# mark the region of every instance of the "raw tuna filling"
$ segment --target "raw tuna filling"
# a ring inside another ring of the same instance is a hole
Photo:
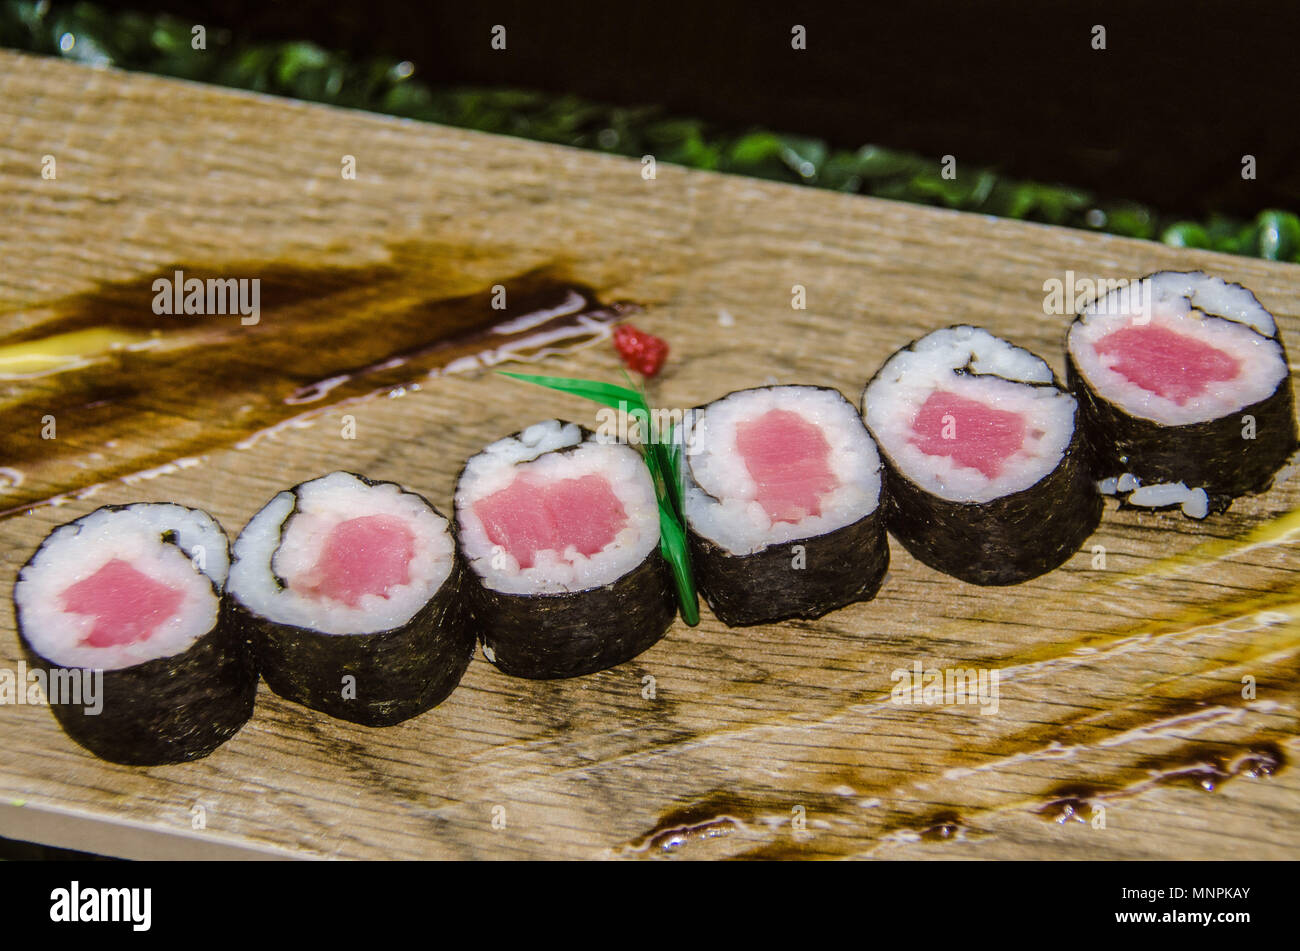
[[[377,595],[387,598],[392,588],[410,584],[410,564],[415,552],[415,535],[402,520],[385,514],[353,518],[340,523],[331,530],[323,546],[318,560],[305,579],[297,585],[306,592],[338,601],[355,608],[364,595]]]
[[[521,569],[533,568],[537,552],[550,550],[562,554],[571,547],[584,557],[595,555],[610,545],[628,522],[625,508],[603,476],[588,475],[545,483],[521,474],[508,486],[474,503],[473,508],[492,544],[501,547],[517,561]]]
[[[1113,357],[1108,366],[1139,387],[1182,405],[1206,392],[1211,383],[1237,379],[1241,369],[1241,363],[1231,355],[1199,340],[1158,326],[1124,327],[1096,341],[1095,350],[1099,355]]]
[[[993,408],[979,401],[941,390],[935,390],[928,396],[911,425],[916,436],[912,441],[924,454],[949,457],[960,466],[976,469],[990,480],[1000,476],[1006,460],[1023,448],[1027,432],[1023,414]]]
[[[820,516],[822,497],[840,486],[839,481],[830,468],[830,445],[820,428],[810,423],[797,413],[781,409],[774,409],[753,420],[740,422],[736,429],[736,446],[751,477],[757,485],[756,498],[772,522],[798,522],[807,516]]]
[[[108,647],[136,643],[148,639],[158,626],[174,615],[183,601],[183,593],[142,573],[124,560],[113,558],[92,575],[64,590],[61,597],[62,607],[66,612],[94,616],[91,632],[80,642],[83,646]]]

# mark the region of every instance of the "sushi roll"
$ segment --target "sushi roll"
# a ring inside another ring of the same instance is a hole
[[[1074,553],[1100,522],[1102,504],[1088,469],[1073,397],[1060,388],[1050,367],[1041,358],[982,329],[965,325],[936,330],[893,354],[864,389],[863,416],[887,463],[889,529],[917,559],[938,570],[973,584],[1002,585],[1023,582],[1060,565]]]
[[[468,460],[457,483],[455,503],[459,547],[469,568],[467,588],[487,659],[508,675],[537,679],[572,677],[609,668],[635,657],[657,642],[669,628],[677,611],[671,572],[660,550],[659,507],[649,471],[638,450],[566,421],[547,420],[493,443]]]
[[[1234,497],[1264,490],[1298,444],[1292,390],[1286,353],[1274,318],[1246,288],[1200,272],[1160,272],[1114,290],[1091,303],[1073,322],[1067,334],[1067,378],[1080,403],[1080,422],[1104,491],[1124,495],[1128,504],[1156,507],[1179,505],[1193,518],[1226,508]]]
[[[889,559],[882,499],[882,462],[857,410],[837,390],[814,386],[784,385],[736,391],[690,413],[685,422],[683,503],[697,585],[717,617],[731,627],[798,618],[813,619],[853,602],[872,599],[883,581]]]
[[[457,687],[472,655],[474,636],[460,594],[462,572],[448,520],[422,497],[390,482],[374,482],[353,473],[337,471],[279,493],[250,520],[235,542],[229,588],[239,622],[254,643],[263,677],[276,694],[340,719],[374,727],[392,725],[423,713],[444,700]]]
[[[223,597],[229,566],[228,539],[220,527],[207,513],[173,504],[143,503],[102,508],[52,531],[19,573],[14,592],[18,633],[28,664],[43,672],[52,713],[69,736],[98,757],[125,765],[159,765],[203,758],[235,734],[251,716],[258,678],[251,649],[231,622]]]

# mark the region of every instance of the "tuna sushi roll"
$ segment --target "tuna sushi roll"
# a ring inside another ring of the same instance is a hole
[[[1234,497],[1264,490],[1298,444],[1287,356],[1274,318],[1246,288],[1200,272],[1160,272],[1099,297],[1076,318],[1067,335],[1067,380],[1079,399],[1081,425],[1104,491],[1126,495],[1128,504],[1156,507],[1179,505],[1194,518],[1226,507]]]
[[[882,466],[876,446],[857,411],[837,390],[813,386],[783,385],[738,391],[690,412],[684,456],[684,507],[697,585],[717,617],[731,627],[797,618],[815,619],[837,608],[874,597],[884,578],[889,558],[882,501]]]
[[[70,738],[103,759],[129,765],[159,765],[203,758],[235,734],[251,716],[258,678],[251,650],[231,622],[222,595],[229,568],[228,538],[208,514],[173,504],[144,503],[103,508],[52,531],[20,572],[14,590],[18,633],[28,663],[43,673],[50,709]]]
[[[507,674],[536,679],[571,677],[609,668],[637,656],[659,640],[674,621],[676,605],[671,571],[660,550],[659,509],[649,470],[638,451],[572,423],[549,419],[497,441],[469,459],[459,479],[455,500],[459,546],[469,569],[469,591],[486,658]]]
[[[238,619],[255,645],[261,671],[269,687],[283,697],[344,720],[375,727],[397,724],[437,705],[455,689],[469,663],[475,639],[459,592],[462,574],[448,520],[422,497],[390,482],[373,482],[359,475],[338,471],[279,493],[253,517],[236,540],[229,587]]]
[[[1058,566],[1074,553],[1100,522],[1102,504],[1088,469],[1073,397],[1060,388],[1050,367],[1041,358],[977,327],[958,326],[935,331],[893,354],[863,391],[863,415],[887,463],[889,529],[916,558],[936,569],[973,584],[994,585],[1019,583]]]

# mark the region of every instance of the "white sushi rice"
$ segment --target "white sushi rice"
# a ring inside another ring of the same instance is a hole
[[[658,503],[650,475],[642,456],[630,446],[596,434],[585,434],[579,425],[549,419],[531,426],[519,434],[496,441],[468,461],[456,491],[456,512],[462,552],[489,589],[512,594],[538,594],[585,590],[613,583],[639,566],[660,542]],[[505,489],[525,471],[530,479],[542,483],[599,475],[604,476],[627,516],[627,524],[605,548],[587,558],[570,545],[565,551],[539,550],[529,568],[521,568],[518,560],[501,546],[494,545],[474,509],[475,503]]]
[[[1221,418],[1270,397],[1290,372],[1280,344],[1274,338],[1275,320],[1246,288],[1200,272],[1160,272],[1126,288],[1116,289],[1088,306],[1070,328],[1066,344],[1075,365],[1094,391],[1130,415],[1165,425],[1182,425]],[[1096,343],[1126,326],[1154,326],[1195,338],[1235,358],[1242,365],[1236,380],[1212,382],[1206,392],[1180,404],[1141,387],[1112,368],[1119,359],[1116,353],[1098,354]]]
[[[684,457],[685,515],[690,529],[734,555],[752,554],[774,544],[824,535],[857,522],[876,510],[880,503],[882,465],[875,444],[854,407],[835,391],[811,386],[787,385],[735,392],[687,415]],[[792,411],[820,430],[830,446],[827,465],[839,484],[819,500],[819,513],[793,522],[772,520],[757,497],[759,489],[736,445],[738,427],[773,410]]]
[[[1124,504],[1135,507],[1164,508],[1179,505],[1184,515],[1201,520],[1209,514],[1209,495],[1203,488],[1189,488],[1184,482],[1142,485],[1139,479],[1131,473],[1126,472],[1117,477],[1109,477],[1101,480],[1097,483],[1100,494],[1111,496],[1124,496]]]
[[[1189,488],[1182,482],[1162,482],[1155,485],[1138,487],[1128,496],[1127,503],[1142,508],[1168,508],[1172,505],[1180,505],[1185,511],[1189,506],[1195,511],[1201,511],[1202,518],[1209,509],[1209,497],[1203,488]]]
[[[891,357],[869,385],[863,397],[865,423],[895,467],[931,494],[951,501],[983,503],[1032,487],[1059,465],[1074,432],[1076,404],[1072,396],[1054,386],[1052,369],[1041,358],[980,328],[964,325],[934,331]],[[931,394],[940,390],[980,402],[994,409],[1022,414],[1027,424],[1023,447],[1006,459],[998,475],[992,479],[973,467],[960,465],[950,456],[925,454],[916,444],[913,425],[919,411]]]
[[[121,509],[101,509],[52,533],[31,563],[22,570],[13,595],[24,635],[41,656],[62,667],[113,670],[184,652],[217,624],[219,606],[218,591],[225,583],[229,566],[226,537],[208,514],[170,503],[141,503]],[[84,643],[96,623],[95,616],[63,610],[63,594],[74,585],[94,575],[114,558],[126,561],[133,569],[183,594],[181,604],[171,617],[161,621],[147,638],[133,643],[99,647]],[[169,532],[175,543],[163,540]]]
[[[430,507],[426,501],[392,483],[367,484],[351,473],[338,471],[280,493],[251,519],[236,541],[230,575],[230,593],[250,611],[274,622],[334,635],[378,633],[403,626],[432,599],[450,575],[454,561],[454,544],[447,520]],[[311,590],[310,579],[327,539],[339,524],[365,516],[388,516],[404,522],[413,536],[414,551],[408,565],[409,583],[390,588],[386,594],[362,594],[354,606]]]

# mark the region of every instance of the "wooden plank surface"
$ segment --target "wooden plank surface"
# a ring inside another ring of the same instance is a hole
[[[1202,267],[1250,286],[1278,318],[1293,352],[1300,346],[1300,268],[671,168],[646,181],[639,162],[0,52],[0,349],[108,324],[126,350],[83,335],[59,338],[87,364],[0,385],[5,412],[0,531],[0,589],[52,527],[107,503],[167,499],[208,509],[233,536],[274,491],[340,466],[409,485],[447,510],[460,464],[485,443],[547,414],[594,423],[594,406],[502,380],[488,370],[431,356],[412,326],[450,320],[499,283],[509,288],[538,276],[642,307],[636,323],[670,340],[672,360],[650,389],[658,406],[689,407],[733,389],[773,381],[835,385],[852,399],[890,351],[938,325],[976,322],[1040,353],[1060,372],[1066,318],[1043,315],[1043,281],[1077,275],[1129,278],[1162,267]],[[477,657],[451,699],[417,720],[379,731],[335,721],[260,690],[254,719],[232,741],[198,764],[141,769],[107,765],[72,744],[40,706],[0,706],[0,834],[128,856],[477,857],[1300,858],[1300,708],[1299,480],[1289,480],[1200,524],[1166,513],[1107,512],[1090,545],[1059,570],[1015,588],[972,588],[915,563],[898,544],[881,596],[818,620],[730,631],[708,614],[623,667],[572,681],[536,683],[508,678]],[[146,278],[178,265],[230,277],[287,276],[286,291],[247,329],[224,317],[153,317]],[[908,706],[891,703],[892,671],[980,666],[1000,671],[998,712],[967,705]],[[319,368],[373,365],[369,340],[415,355],[407,378],[370,375],[307,406],[285,400]],[[618,362],[596,328],[593,346],[546,358],[546,371],[617,380]],[[107,423],[91,398],[71,399],[90,378],[98,387],[140,381]],[[20,658],[8,599],[0,611],[0,666],[13,669]],[[43,451],[33,440],[46,401],[57,406],[58,437]],[[260,431],[252,439],[238,421],[244,404]],[[356,180],[341,177],[342,156],[356,156]],[[807,309],[791,308],[793,285],[806,287]],[[45,155],[56,157],[57,178],[41,178]],[[355,417],[356,439],[344,439],[343,416]]]

